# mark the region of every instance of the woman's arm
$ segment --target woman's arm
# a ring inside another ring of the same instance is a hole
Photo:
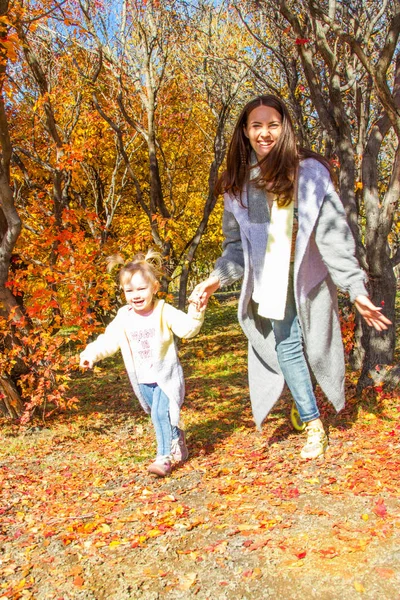
[[[243,276],[244,270],[244,258],[242,242],[239,224],[233,214],[225,208],[223,215],[222,229],[224,237],[222,248],[222,256],[216,260],[215,266],[210,276],[218,278],[221,287],[232,284]]]
[[[315,240],[324,262],[336,286],[341,290],[349,293],[352,303],[358,295],[368,296],[365,284],[366,276],[360,267],[355,255],[355,245],[353,236],[347,221],[343,205],[338,195],[332,187],[323,200],[315,230]]]
[[[380,331],[385,330],[392,322],[381,313],[382,309],[374,305],[369,298],[365,285],[366,275],[360,267],[355,255],[355,245],[353,236],[349,227],[342,202],[333,187],[324,199],[315,231],[315,240],[322,257],[335,284],[341,290],[349,293],[351,301],[355,303],[357,309],[369,325]]]

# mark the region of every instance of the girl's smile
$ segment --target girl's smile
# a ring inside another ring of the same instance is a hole
[[[247,123],[244,127],[244,134],[249,140],[251,146],[255,152],[259,162],[267,156],[275,145],[281,134],[282,130],[282,119],[280,113],[272,107],[261,105],[252,110],[249,115]]]
[[[126,300],[129,305],[133,308],[135,312],[142,314],[146,313],[152,310],[154,302],[154,295],[158,289],[158,282],[152,282],[145,278],[141,272],[138,271],[133,274],[129,283],[123,285]]]

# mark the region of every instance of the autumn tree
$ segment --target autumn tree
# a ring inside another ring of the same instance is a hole
[[[201,1],[196,10],[188,13],[188,25],[191,29],[191,44],[184,63],[193,98],[200,108],[204,106],[208,119],[207,135],[212,151],[211,162],[208,173],[208,185],[202,194],[204,198],[202,212],[199,211],[199,223],[193,235],[187,242],[181,258],[179,305],[183,309],[185,302],[190,268],[216,203],[215,185],[226,153],[228,132],[232,124],[232,113],[236,116],[237,110],[251,85],[251,70],[254,66],[254,61],[249,65],[240,59],[247,42],[246,33],[240,30],[238,22],[223,5],[216,7],[214,2]],[[201,127],[201,119],[197,125]]]
[[[183,307],[185,302],[189,270],[215,204],[214,184],[225,154],[225,136],[231,110],[249,69],[225,62],[224,57],[236,53],[239,43],[234,41],[238,31],[232,31],[225,9],[221,8],[216,12],[213,3],[202,2],[197,8],[186,9],[186,3],[172,2],[165,6],[157,2],[123,1],[120,6],[120,17],[116,16],[112,28],[103,24],[95,2],[80,2],[86,25],[97,47],[96,60],[102,62],[105,71],[113,75],[119,86],[116,106],[112,97],[101,96],[96,87],[93,96],[97,109],[116,134],[120,150],[125,158],[129,176],[134,184],[136,204],[147,217],[154,242],[162,251],[169,276],[178,274],[180,278],[179,305]],[[138,135],[147,148],[147,178],[143,180],[143,164],[129,160],[126,151],[133,135]]]
[[[9,122],[6,105],[6,95],[8,90],[6,73],[7,65],[10,55],[15,55],[14,45],[16,41],[11,28],[9,18],[9,0],[1,0],[0,5],[0,316],[3,331],[8,328],[8,334],[3,334],[0,344],[3,354],[6,347],[13,343],[13,330],[16,324],[23,320],[23,315],[15,297],[7,286],[8,276],[13,251],[21,229],[21,222],[15,206],[14,190],[10,178],[10,165],[12,154],[12,144],[9,133]],[[4,364],[0,365],[0,412],[12,417],[18,416],[22,409],[22,404],[19,393],[10,375],[10,369]],[[6,323],[11,318],[15,324],[9,330]]]
[[[115,17],[115,23],[111,26],[104,23],[97,4],[89,0],[79,2],[86,25],[97,48],[97,59],[105,62],[109,72],[113,74],[118,88],[118,114],[113,111],[114,103],[110,97],[102,98],[98,88],[93,92],[93,100],[99,112],[116,134],[120,151],[124,159],[131,179],[135,187],[136,201],[147,217],[154,241],[161,250],[167,264],[173,265],[175,260],[172,242],[164,232],[166,221],[172,217],[163,192],[157,146],[156,109],[162,89],[172,74],[169,65],[170,55],[179,35],[179,22],[175,18],[175,3],[170,3],[166,9],[157,2],[128,1],[123,0],[118,8],[121,12],[117,14],[114,7],[109,7],[111,12]],[[138,134],[146,145],[148,156],[147,187],[141,180],[138,170],[129,159],[127,147],[131,138]],[[129,129],[128,141],[124,130]],[[97,77],[92,80],[97,83]]]
[[[7,92],[7,105],[2,94],[3,194],[8,181],[9,192],[2,202],[2,275],[3,281],[1,326],[4,343],[2,370],[5,375],[12,375],[24,400],[25,420],[41,405],[45,411],[68,405],[65,393],[68,374],[73,366],[73,359],[65,351],[66,345],[75,338],[88,335],[95,322],[92,313],[93,301],[106,311],[109,306],[106,286],[93,285],[96,257],[115,206],[105,215],[85,209],[81,162],[84,156],[90,158],[80,126],[82,118],[88,115],[87,94],[73,79],[72,53],[64,52],[54,31],[54,22],[65,20],[66,16],[57,4],[36,4],[28,12],[22,4],[17,4],[4,22],[7,29],[4,49],[13,60],[12,66],[3,61],[2,90]],[[24,232],[23,241],[16,245],[20,224],[14,203],[23,217]],[[15,393],[8,384],[8,407],[14,400]],[[114,184],[109,187],[115,189],[115,171],[122,172],[117,156],[114,170]],[[13,416],[20,415],[23,406],[20,402],[17,409],[7,413]],[[10,166],[11,156],[13,160],[13,190],[10,185]],[[12,250],[18,253],[14,258],[12,272],[9,268]],[[67,339],[62,331],[73,326]],[[13,118],[7,125],[7,111]],[[100,222],[104,216],[104,228]]]

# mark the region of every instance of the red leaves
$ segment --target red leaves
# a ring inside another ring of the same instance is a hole
[[[308,43],[310,43],[311,40],[308,38],[298,38],[295,40],[295,44],[299,46],[304,45]]]
[[[373,509],[373,511],[378,517],[385,518],[387,514],[387,509],[385,505],[384,501],[381,497],[376,503]]]
[[[183,412],[189,423],[190,460],[176,469],[168,480],[156,481],[147,477],[145,465],[155,441],[150,423],[141,422],[141,413],[130,413],[118,394],[127,394],[128,382],[122,383],[120,366],[100,370],[93,388],[81,377],[72,392],[90,402],[95,388],[96,403],[89,412],[83,411],[62,418],[60,430],[53,421],[47,435],[24,436],[25,456],[19,443],[9,464],[0,469],[3,503],[0,528],[8,528],[5,544],[13,549],[9,563],[0,564],[0,578],[15,587],[13,563],[25,565],[28,552],[35,565],[31,574],[43,588],[61,597],[81,593],[95,585],[96,572],[105,576],[101,583],[106,593],[123,571],[127,585],[152,585],[147,590],[189,590],[193,596],[216,597],[219,589],[234,594],[242,586],[251,587],[254,597],[263,597],[261,576],[267,577],[268,564],[275,564],[289,584],[296,576],[303,586],[315,578],[321,597],[329,592],[329,576],[340,573],[351,596],[354,579],[364,583],[367,570],[388,589],[388,597],[395,597],[396,574],[387,560],[397,540],[397,518],[395,502],[400,464],[394,443],[400,424],[396,395],[379,398],[379,412],[371,402],[360,403],[354,396],[348,404],[346,411],[333,419],[322,400],[319,405],[330,428],[331,448],[326,460],[304,465],[297,457],[305,437],[292,432],[288,417],[289,395],[283,397],[281,406],[266,420],[262,434],[254,431],[247,397],[243,400],[246,370],[237,360],[237,341],[228,345],[233,359],[213,371],[212,387],[203,377],[210,354],[205,345],[205,362],[197,368],[194,348],[200,347],[198,340],[185,344],[184,352],[192,361],[193,378],[188,378],[190,395]],[[37,583],[32,583],[32,595],[38,594]],[[375,397],[370,387],[367,399]],[[78,564],[70,567],[76,556]]]
[[[327,547],[329,548],[319,550],[319,553],[323,556],[321,557],[331,559],[338,556],[339,556],[339,554],[335,547],[331,546],[332,547]]]
[[[300,493],[297,487],[288,487],[284,489],[282,486],[281,486],[273,490],[274,495],[282,499],[288,499],[297,498],[300,494]]]

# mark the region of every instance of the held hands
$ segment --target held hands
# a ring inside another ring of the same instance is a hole
[[[392,323],[386,316],[381,313],[382,308],[375,306],[367,296],[363,295],[359,295],[355,300],[355,305],[357,309],[362,316],[365,320],[368,325],[374,327],[378,331],[382,331],[387,329]]]
[[[220,282],[218,278],[214,276],[212,276],[202,282],[195,287],[192,293],[189,298],[189,302],[195,305],[196,309],[200,311],[206,307],[209,299],[212,294],[220,287]]]

